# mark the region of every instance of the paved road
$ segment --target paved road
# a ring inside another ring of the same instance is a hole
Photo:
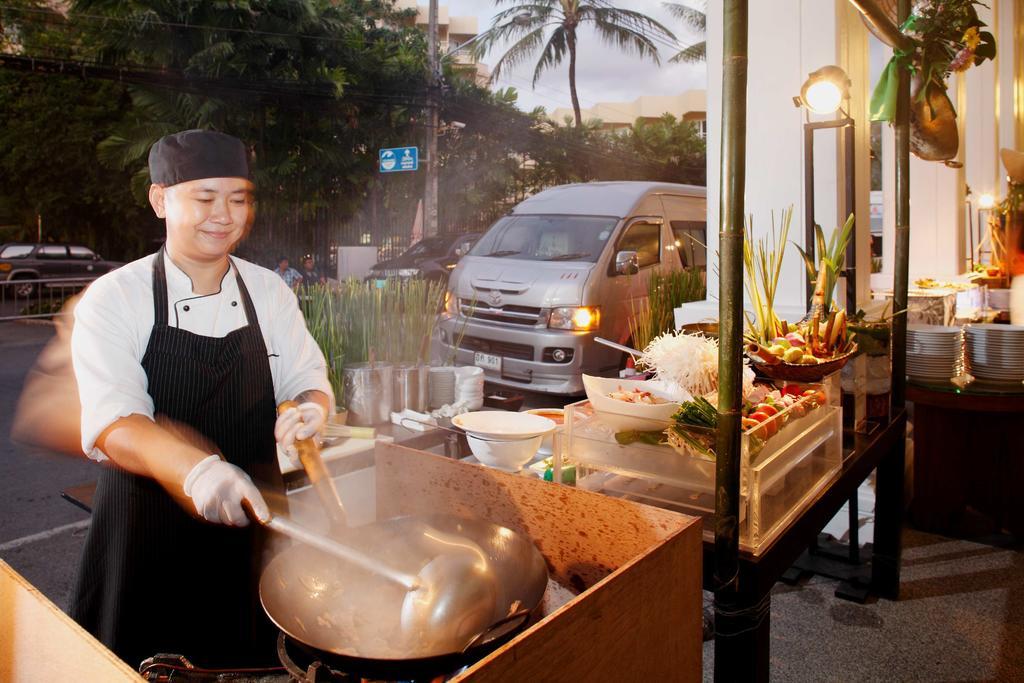
[[[86,460],[21,446],[11,442],[10,435],[13,412],[28,370],[43,347],[53,337],[53,328],[45,324],[0,323],[0,478],[4,492],[0,499],[0,556],[63,609],[66,605],[88,523],[88,515],[59,497],[61,489],[95,479],[96,467]]]

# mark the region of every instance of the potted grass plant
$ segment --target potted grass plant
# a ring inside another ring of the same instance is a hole
[[[674,329],[674,310],[684,303],[701,300],[705,297],[706,287],[703,272],[695,267],[682,270],[666,272],[657,271],[652,274],[648,284],[648,297],[637,304],[631,301],[631,315],[629,321],[629,327],[632,347],[641,350],[646,349],[652,340],[661,335]]]
[[[337,412],[332,419],[337,423],[344,424],[347,416],[342,371],[345,361],[345,336],[338,313],[338,299],[336,291],[326,284],[317,284],[307,288],[299,302],[308,330],[325,357],[328,379],[334,393]]]

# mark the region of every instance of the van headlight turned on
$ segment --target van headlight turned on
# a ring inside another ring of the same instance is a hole
[[[457,317],[459,313],[459,303],[458,299],[451,290],[447,290],[445,294],[444,303],[444,309],[446,314],[451,317]]]
[[[600,317],[600,307],[559,307],[552,309],[549,319],[549,328],[579,331],[590,331],[598,328]]]

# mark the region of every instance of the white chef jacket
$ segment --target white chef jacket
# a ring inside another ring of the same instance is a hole
[[[154,419],[154,403],[148,392],[148,379],[141,365],[154,323],[152,268],[155,255],[149,255],[102,276],[88,287],[74,311],[75,322],[72,334],[72,358],[82,406],[81,428],[83,452],[98,461],[108,457],[94,444],[99,435],[116,420],[136,413]],[[190,278],[165,255],[168,302],[168,325],[203,336],[221,338],[248,324],[235,273],[242,277],[254,306],[259,324],[267,349],[277,404],[294,398],[303,391],[320,390],[333,399],[323,354],[307,329],[295,295],[280,277],[269,270],[232,256],[234,267],[227,270],[218,292],[208,295],[195,295]]]

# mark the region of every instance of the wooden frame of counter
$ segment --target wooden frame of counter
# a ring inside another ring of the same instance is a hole
[[[122,681],[138,682],[143,680],[140,675],[75,622],[5,562],[0,559],[0,680],[11,683],[70,680],[115,683]]]

